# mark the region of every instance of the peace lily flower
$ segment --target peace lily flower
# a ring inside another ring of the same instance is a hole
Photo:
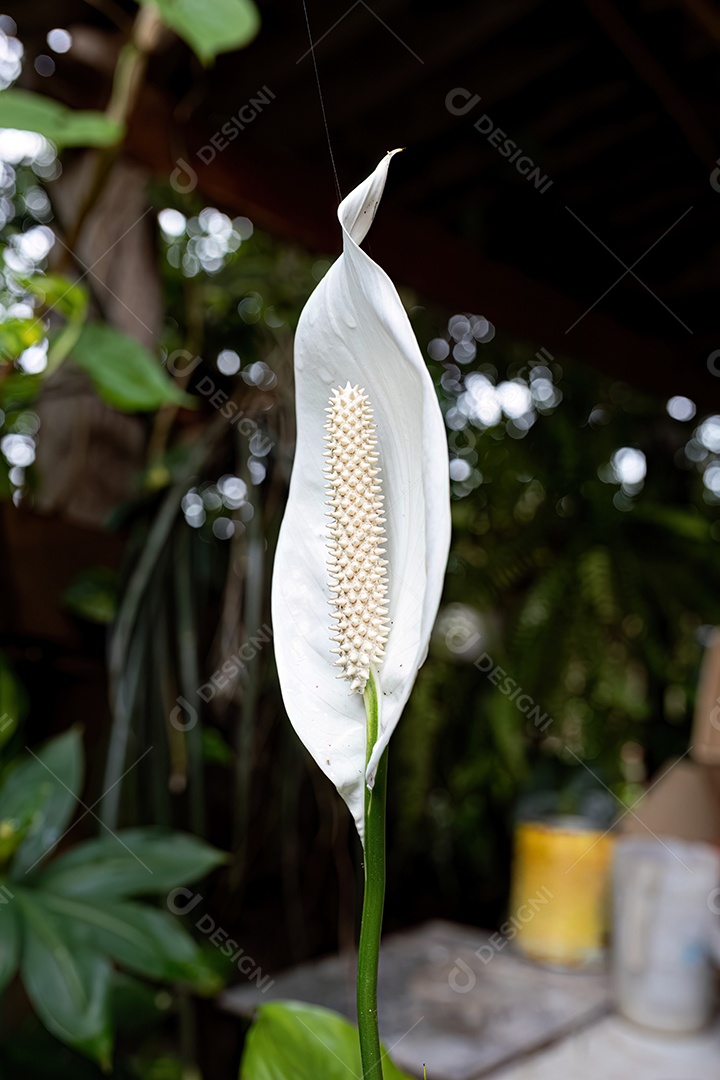
[[[384,188],[392,153],[339,205],[338,216],[343,232],[343,252],[310,297],[300,317],[295,342],[297,445],[287,505],[275,557],[272,596],[275,654],[284,703],[297,734],[345,800],[364,839],[366,787],[372,790],[379,764],[425,658],[443,584],[450,539],[449,484],[445,428],[434,388],[403,305],[389,277],[359,246],[370,227]],[[367,729],[376,702],[375,731]]]

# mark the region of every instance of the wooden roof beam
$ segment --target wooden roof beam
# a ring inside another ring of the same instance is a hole
[[[703,164],[708,166],[714,161],[717,151],[716,141],[707,129],[693,106],[685,97],[660,63],[623,16],[612,0],[585,0],[585,6],[615,45],[632,66],[639,78],[655,95],[663,106],[668,116],[675,122],[687,144]]]

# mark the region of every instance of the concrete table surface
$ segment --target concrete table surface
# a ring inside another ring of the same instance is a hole
[[[430,1080],[470,1080],[495,1074],[497,1069],[575,1032],[605,1016],[610,1009],[608,980],[605,972],[573,973],[550,971],[524,960],[507,945],[500,951],[489,945],[489,935],[476,929],[446,922],[434,921],[384,938],[380,964],[379,1003],[381,1035],[398,1067],[420,1078],[425,1062]],[[277,976],[274,985],[264,994],[254,986],[238,986],[224,992],[219,1002],[226,1011],[247,1016],[256,1005],[268,1000],[293,999],[332,1008],[354,1019],[355,957],[333,956],[291,969]],[[668,1073],[667,1080],[683,1080],[684,1074]],[[560,1072],[561,1080],[569,1080],[569,1073]],[[525,1074],[510,1074],[514,1080]]]
[[[717,1080],[720,1075],[720,1023],[707,1031],[690,1036],[665,1035],[642,1030],[616,1016],[610,1016],[520,1063],[493,1073],[493,1080]]]

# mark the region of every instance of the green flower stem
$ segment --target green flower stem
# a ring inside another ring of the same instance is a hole
[[[388,749],[380,759],[373,790],[365,791],[364,894],[358,955],[357,996],[358,1029],[363,1073],[363,1080],[383,1080],[382,1057],[378,1026],[377,995],[378,967],[385,889],[385,829]],[[367,755],[368,759],[377,739],[378,729],[378,694],[372,670],[364,692],[367,722]]]

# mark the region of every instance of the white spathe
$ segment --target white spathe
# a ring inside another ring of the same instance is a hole
[[[448,455],[444,424],[436,393],[403,305],[389,276],[359,247],[371,225],[385,185],[391,152],[368,178],[344,199],[337,212],[343,231],[343,252],[311,295],[301,315],[295,341],[297,444],[287,505],[279,536],[272,582],[272,611],[276,661],[285,707],[297,734],[346,802],[363,839],[365,784],[372,787],[380,758],[399,719],[425,657],[442,590],[450,542],[450,513]],[[326,412],[333,391],[348,385],[361,387],[368,399],[376,427],[379,478],[384,496],[389,630],[383,661],[375,668],[380,704],[378,737],[366,769],[366,721],[363,697],[337,672],[330,604],[329,525],[324,455]]]

